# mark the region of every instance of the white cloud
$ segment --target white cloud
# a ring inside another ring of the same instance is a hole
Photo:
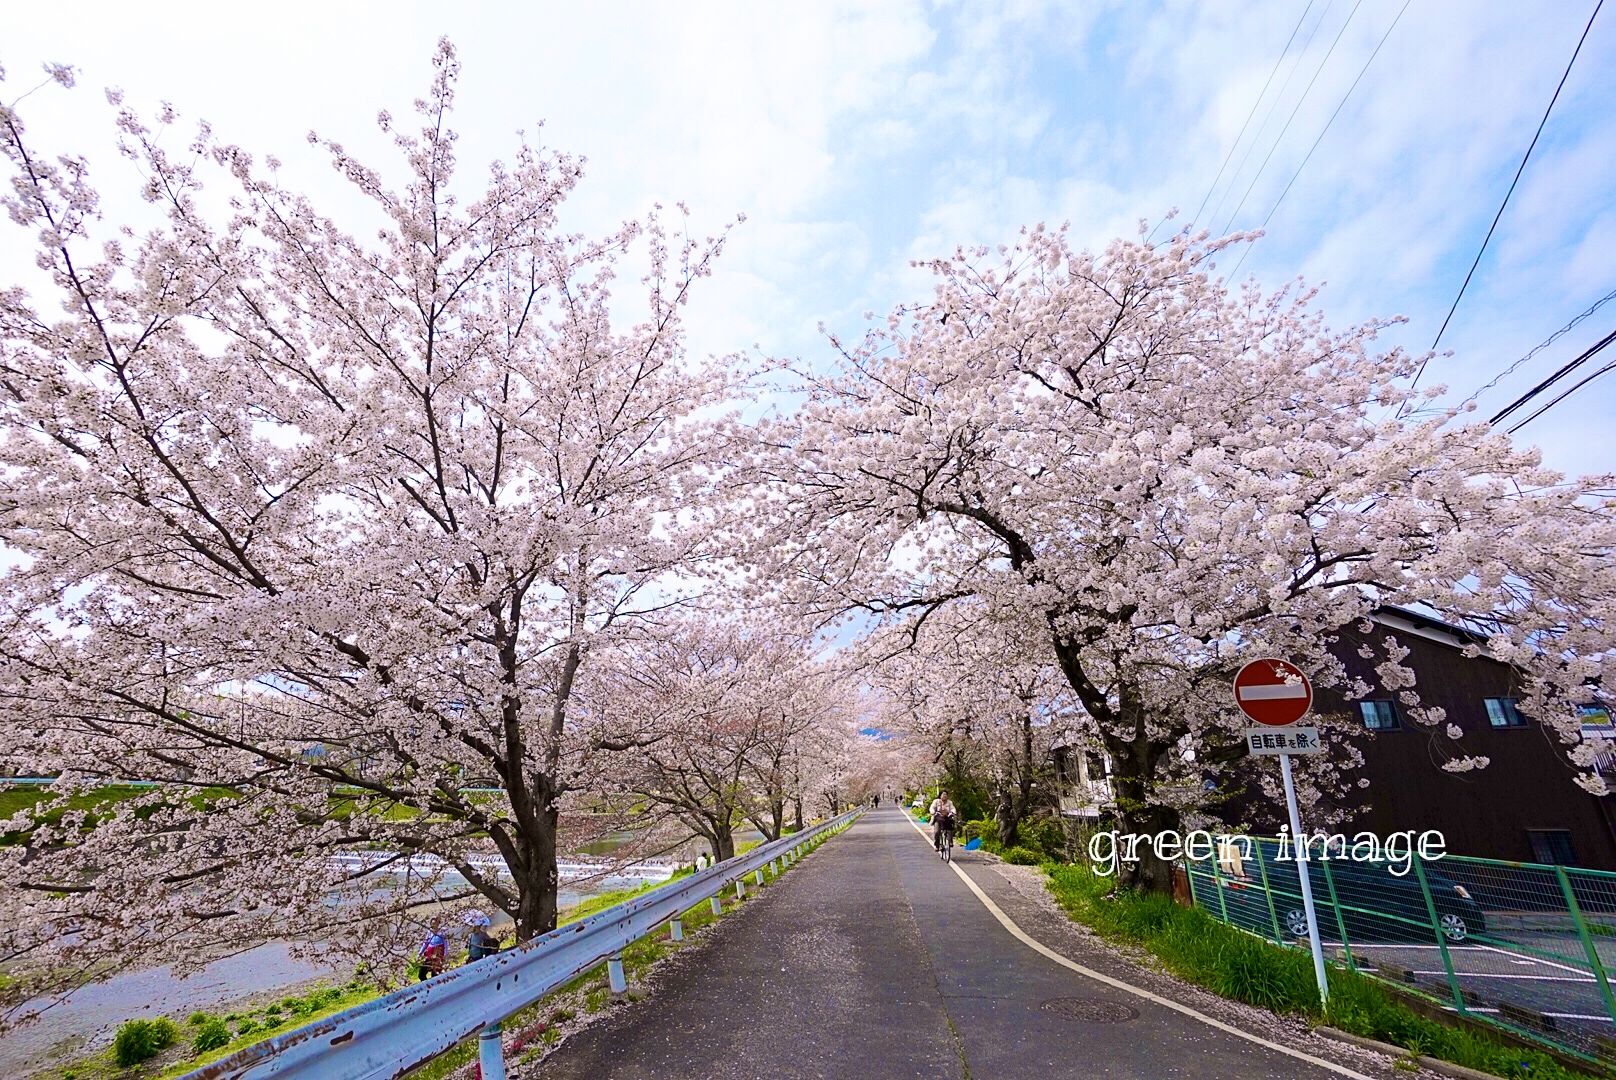
[[[374,157],[386,149],[371,120],[382,105],[400,117],[428,80],[427,58],[439,33],[457,41],[464,66],[458,119],[464,169],[510,152],[514,131],[544,120],[543,141],[590,160],[570,213],[576,226],[595,231],[682,198],[705,233],[742,211],[749,219],[692,311],[693,347],[717,353],[760,343],[771,352],[823,356],[817,321],[855,333],[860,314],[930,290],[907,260],[948,253],[956,244],[1007,241],[1023,223],[1071,220],[1075,236],[1094,245],[1174,206],[1193,215],[1297,19],[1297,4],[1098,3],[654,4],[317,4],[304,1],[264,9],[116,4],[38,5],[9,14],[4,51],[10,97],[45,59],[79,64],[81,91],[42,91],[27,102],[32,128],[55,144],[92,149],[105,178],[122,177],[96,87],[117,83],[143,106],[167,98],[189,117],[207,116],[224,136],[286,160],[288,177],[334,201],[340,182],[301,139],[310,126]],[[1387,338],[1422,349],[1434,336],[1588,15],[1581,5],[1537,6],[1480,0],[1465,5],[1413,3],[1242,267],[1273,286],[1299,273],[1329,284],[1323,303],[1333,323],[1406,312],[1412,324]],[[1597,25],[1444,344],[1458,355],[1433,362],[1429,377],[1467,394],[1616,284],[1616,151],[1606,107],[1616,75],[1616,22]],[[1403,2],[1364,0],[1234,225],[1260,223]],[[1579,472],[1612,468],[1614,394],[1595,386],[1529,433],[1543,441],[1551,462]],[[1352,6],[1315,3],[1324,18],[1264,136],[1273,138]],[[1495,407],[1610,328],[1596,317],[1482,401]],[[1231,187],[1242,192],[1269,148],[1261,143]]]

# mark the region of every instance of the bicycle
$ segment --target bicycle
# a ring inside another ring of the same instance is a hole
[[[951,863],[951,854],[954,838],[954,828],[951,820],[941,823],[934,841],[934,845],[939,855],[940,860]]]

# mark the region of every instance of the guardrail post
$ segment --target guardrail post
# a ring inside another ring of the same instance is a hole
[[[1285,942],[1274,902],[1272,891],[1266,869],[1266,862],[1261,837],[1254,840],[1260,874],[1264,893],[1271,921],[1275,944],[1284,946]]]
[[[1467,1015],[1468,1010],[1454,971],[1446,941],[1422,865],[1423,860],[1416,855],[1411,861],[1415,870],[1422,892],[1431,924],[1440,953],[1457,1012],[1462,1015]]]
[[[1343,914],[1339,901],[1328,859],[1324,859],[1321,863],[1332,907],[1335,912],[1338,929],[1341,937],[1342,949],[1349,970],[1357,971],[1351,951]]]
[[[482,1080],[507,1080],[501,1038],[501,1025],[497,1021],[482,1028],[478,1041],[478,1058]]]
[[[670,940],[677,942],[684,941],[682,927],[682,922],[680,918],[675,918],[669,921]]]
[[[1616,1022],[1616,1001],[1613,997],[1606,973],[1584,919],[1564,867],[1556,864],[1555,869],[1566,902],[1575,924],[1588,961],[1597,980],[1608,1015]]]
[[[611,955],[608,959],[608,971],[610,988],[613,994],[620,994],[626,991],[626,981],[623,967],[622,954],[618,952]]]
[[[711,909],[714,916],[720,916],[722,912],[721,898],[715,894],[711,899]]]
[[[736,900],[744,900],[745,896],[744,880],[739,878],[735,882]]]
[[[761,867],[756,870],[755,877],[755,882],[758,887],[762,887],[764,884],[764,872]]]

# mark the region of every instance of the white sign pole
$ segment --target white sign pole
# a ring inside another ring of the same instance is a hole
[[[1294,789],[1289,753],[1279,754],[1292,834],[1295,841],[1293,846],[1297,859],[1297,867],[1315,973],[1322,1005],[1328,1002],[1328,984],[1315,906],[1309,880],[1306,841],[1302,828]]]

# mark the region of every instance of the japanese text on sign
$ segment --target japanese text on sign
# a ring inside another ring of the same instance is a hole
[[[1310,754],[1322,752],[1323,747],[1316,727],[1296,727],[1292,728],[1269,728],[1247,729],[1245,734],[1249,752],[1253,755]]]

